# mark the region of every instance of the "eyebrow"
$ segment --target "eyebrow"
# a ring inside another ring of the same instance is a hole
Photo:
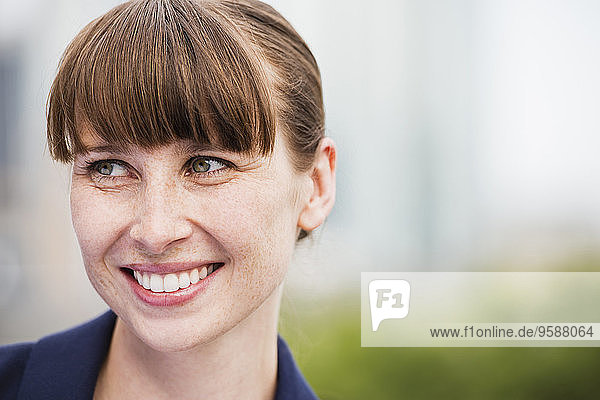
[[[206,143],[193,142],[182,145],[179,150],[187,154],[198,153],[206,151],[210,151],[230,153],[239,154],[248,154],[245,152],[238,152],[230,150],[223,146],[214,144]]]
[[[91,153],[109,153],[117,155],[126,155],[131,156],[133,153],[133,147],[125,145],[126,146],[107,143],[100,145],[88,147],[84,148],[84,153],[90,154]],[[216,151],[231,152],[231,151],[222,146],[215,145],[196,142],[182,144],[177,146],[178,152],[185,154],[200,153],[206,151]]]
[[[185,152],[186,153],[192,153],[206,151],[210,149],[211,147],[205,144],[201,144],[196,142],[192,142],[187,144],[183,146],[181,146],[181,151]]]
[[[120,154],[131,155],[131,149],[128,147],[119,146],[112,144],[105,144],[107,145],[102,145],[85,148],[85,153],[109,153]]]

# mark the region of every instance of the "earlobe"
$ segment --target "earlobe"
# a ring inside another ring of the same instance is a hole
[[[336,187],[335,168],[336,170],[336,149],[334,141],[330,138],[326,137],[321,140],[311,173],[312,183],[312,192],[306,205],[299,215],[298,226],[305,231],[311,231],[322,224],[331,211],[335,201]]]

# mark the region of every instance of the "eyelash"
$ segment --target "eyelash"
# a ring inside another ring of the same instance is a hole
[[[89,176],[92,176],[95,180],[99,181],[114,180],[121,177],[117,176],[112,176],[100,174],[97,169],[100,164],[105,163],[113,163],[118,165],[128,170],[128,165],[118,160],[110,159],[101,159],[103,160],[91,161],[85,161],[85,168]]]
[[[200,155],[197,155],[190,158],[186,163],[186,176],[191,175],[202,175],[206,176],[211,177],[222,174],[227,170],[234,169],[236,168],[234,164],[230,162],[216,157],[212,157]],[[197,172],[193,171],[192,165],[196,160],[201,158],[208,161],[214,161],[219,163],[223,165],[223,167],[216,170],[204,172],[205,173]]]
[[[197,155],[190,158],[185,164],[185,176],[194,176],[201,175],[207,177],[211,177],[223,173],[229,169],[235,169],[235,165],[228,161],[219,158],[200,155]],[[99,181],[110,180],[115,180],[122,177],[120,176],[112,176],[100,174],[97,169],[100,164],[105,163],[114,163],[128,170],[130,169],[128,164],[116,159],[101,159],[103,160],[91,161],[85,161],[85,169],[90,176],[94,175],[94,179]],[[224,167],[214,170],[202,173],[193,171],[192,165],[199,157],[208,161],[215,161],[223,165]]]

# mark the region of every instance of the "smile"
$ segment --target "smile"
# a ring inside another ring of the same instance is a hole
[[[157,293],[168,292],[166,293],[176,292],[182,289],[185,289],[205,279],[224,265],[222,263],[216,263],[175,273],[161,274],[139,271],[126,268],[126,271],[137,281],[138,285],[151,292]]]

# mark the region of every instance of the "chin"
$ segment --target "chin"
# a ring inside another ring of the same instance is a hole
[[[124,320],[123,321],[132,334],[147,346],[156,351],[166,353],[187,351],[212,342],[223,335],[228,329],[204,321],[200,324],[189,321],[187,319],[179,320],[147,320],[138,318],[132,322]]]
[[[148,347],[158,352],[165,353],[172,353],[189,351],[211,342],[215,338],[207,337],[206,338],[200,337],[192,337],[181,335],[176,336],[170,335],[155,334],[151,333],[151,334],[138,336],[138,338]]]

